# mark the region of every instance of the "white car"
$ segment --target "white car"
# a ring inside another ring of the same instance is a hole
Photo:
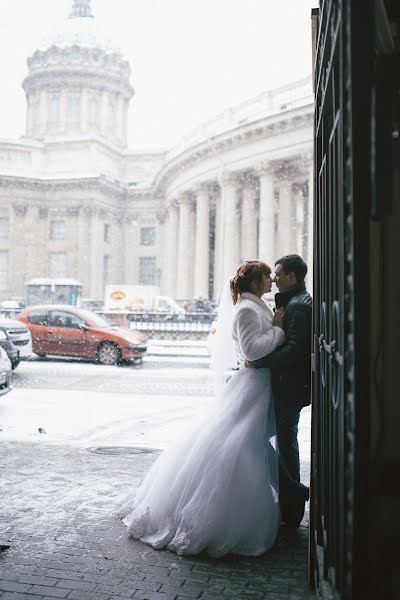
[[[0,346],[0,396],[5,394],[11,391],[11,377],[12,367],[11,362],[5,350]]]
[[[17,367],[21,359],[29,358],[32,354],[32,338],[29,329],[22,323],[20,321],[7,318],[0,318],[0,345],[7,354],[13,369]]]

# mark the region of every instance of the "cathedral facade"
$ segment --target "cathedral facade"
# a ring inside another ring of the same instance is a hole
[[[106,284],[132,284],[159,285],[162,292],[177,298],[206,297],[217,298],[223,283],[243,259],[259,257],[269,263],[283,253],[298,252],[312,262],[311,188],[313,103],[310,77],[271,91],[230,109],[201,125],[171,150],[147,153],[130,150],[127,146],[128,112],[134,94],[129,63],[113,44],[98,35],[89,0],[74,0],[71,13],[59,31],[47,37],[28,60],[28,72],[22,84],[27,103],[25,136],[17,140],[0,140],[0,300],[22,297],[24,281],[38,277],[57,277],[78,279],[83,285],[83,296],[102,300]]]

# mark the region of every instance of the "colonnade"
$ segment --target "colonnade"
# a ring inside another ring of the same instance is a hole
[[[298,163],[285,162],[267,164],[263,163],[260,167],[239,171],[223,172],[217,179],[201,181],[173,197],[165,197],[165,210],[163,222],[165,245],[160,259],[163,292],[175,298],[210,297],[218,299],[224,282],[233,274],[239,264],[247,259],[260,258],[272,266],[278,257],[290,253],[299,253],[312,266],[312,195],[310,191],[312,178],[311,158],[299,167]]]
[[[28,98],[26,131],[28,136],[35,137],[51,134],[61,134],[66,132],[77,131],[83,134],[93,131],[101,132],[106,137],[113,137],[121,143],[126,143],[126,128],[128,105],[128,100],[120,93],[105,90],[101,94],[96,90],[84,88],[73,91],[62,90],[53,93],[43,90],[31,93]]]

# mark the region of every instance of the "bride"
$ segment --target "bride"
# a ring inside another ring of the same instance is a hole
[[[165,547],[179,554],[197,554],[205,550],[210,556],[218,557],[230,553],[251,556],[261,555],[274,545],[280,522],[277,455],[274,448],[275,425],[269,369],[250,369],[242,367],[245,359],[253,361],[270,353],[283,343],[282,312],[273,315],[272,311],[262,299],[262,295],[271,290],[271,269],[261,261],[251,260],[242,264],[230,282],[229,302],[221,300],[217,328],[226,358],[229,353],[229,337],[234,339],[241,367],[222,388],[205,413],[180,440],[158,458],[149,471],[133,499],[122,507],[119,513],[131,536],[159,549]],[[229,323],[230,332],[223,332],[224,324]],[[220,370],[224,372],[224,359]]]

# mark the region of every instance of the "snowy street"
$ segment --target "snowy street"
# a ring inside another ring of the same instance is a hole
[[[154,351],[158,354],[145,357],[142,365],[114,367],[62,359],[40,359],[22,362],[13,374],[13,390],[0,400],[0,440],[33,442],[69,445],[81,447],[102,446],[130,446],[162,449],[171,443],[196,413],[212,401],[213,387],[209,361],[202,352],[202,348],[196,346],[181,350],[181,356],[168,356],[169,348],[163,345]],[[304,474],[308,476],[310,444],[310,408],[302,410],[299,437]]]
[[[276,548],[259,559],[232,557],[219,561],[195,557],[181,559],[168,552],[162,553],[127,537],[125,527],[117,520],[116,511],[134,491],[157,456],[157,449],[163,449],[185,430],[195,414],[213,400],[211,374],[206,357],[194,346],[174,356],[172,350],[162,345],[139,366],[112,367],[61,359],[40,359],[22,362],[13,374],[13,391],[0,399],[0,445],[4,487],[0,525],[0,542],[11,547],[2,556],[2,573],[0,585],[4,598],[38,598],[67,597],[76,600],[114,600],[121,597],[168,600],[192,597],[219,598],[223,589],[227,598],[245,598],[250,586],[253,599],[258,600],[283,589],[282,599],[295,600],[309,598],[306,576],[306,563],[308,506],[301,526],[293,535],[281,528]],[[310,468],[310,408],[302,411],[299,436],[302,480],[308,484]]]

